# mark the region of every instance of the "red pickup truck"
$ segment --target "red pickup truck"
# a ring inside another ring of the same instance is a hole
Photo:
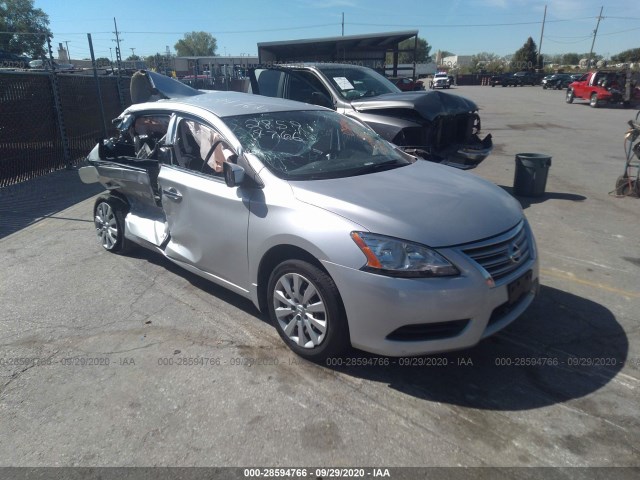
[[[632,101],[640,101],[640,89],[636,86],[631,84],[627,86],[627,82],[632,82],[624,72],[608,71],[604,71],[600,70],[584,74],[580,79],[570,84],[567,91],[566,98],[566,103],[572,103],[575,98],[588,100],[591,107],[596,108],[602,103],[622,103],[628,107]]]

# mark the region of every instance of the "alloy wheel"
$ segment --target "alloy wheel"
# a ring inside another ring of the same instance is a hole
[[[284,274],[275,283],[273,294],[273,305],[277,321],[282,331],[288,339],[300,347],[310,349],[317,347],[324,341],[327,332],[328,322],[327,307],[317,287],[309,280],[300,274],[293,272]]]
[[[106,250],[112,250],[115,246],[118,240],[118,227],[115,212],[109,203],[105,202],[101,202],[96,208],[94,221],[96,230],[96,233],[101,244]]]

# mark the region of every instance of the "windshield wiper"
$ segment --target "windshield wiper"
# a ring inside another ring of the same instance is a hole
[[[393,159],[378,163],[370,163],[349,171],[350,175],[359,175],[393,169],[399,167],[404,166],[410,164],[402,162],[397,159]]]

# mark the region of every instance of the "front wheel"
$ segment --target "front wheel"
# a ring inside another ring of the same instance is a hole
[[[125,203],[116,197],[110,195],[99,197],[94,206],[94,223],[97,237],[103,248],[108,251],[114,253],[125,253],[130,250],[130,242],[124,237],[124,219],[126,212],[126,207]]]
[[[343,352],[350,344],[348,327],[337,287],[329,275],[310,263],[300,260],[288,260],[278,265],[271,274],[268,284],[268,305],[270,317],[280,336],[290,349],[300,356],[313,361],[320,361]]]
[[[566,98],[566,103],[570,103],[569,104],[573,103],[574,97],[574,93],[573,89],[569,88],[567,91]]]
[[[590,106],[593,108],[597,108],[598,106],[598,100],[597,93],[592,93],[591,97],[590,98]]]

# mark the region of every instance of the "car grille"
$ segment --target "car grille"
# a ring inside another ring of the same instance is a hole
[[[472,114],[459,114],[457,115],[440,116],[436,123],[435,128],[432,134],[432,145],[437,148],[441,148],[460,143],[466,143],[471,136],[474,117]]]
[[[465,246],[461,250],[479,265],[488,273],[489,273],[496,284],[517,270],[532,257],[531,243],[523,221],[518,226],[506,233],[488,240]]]

